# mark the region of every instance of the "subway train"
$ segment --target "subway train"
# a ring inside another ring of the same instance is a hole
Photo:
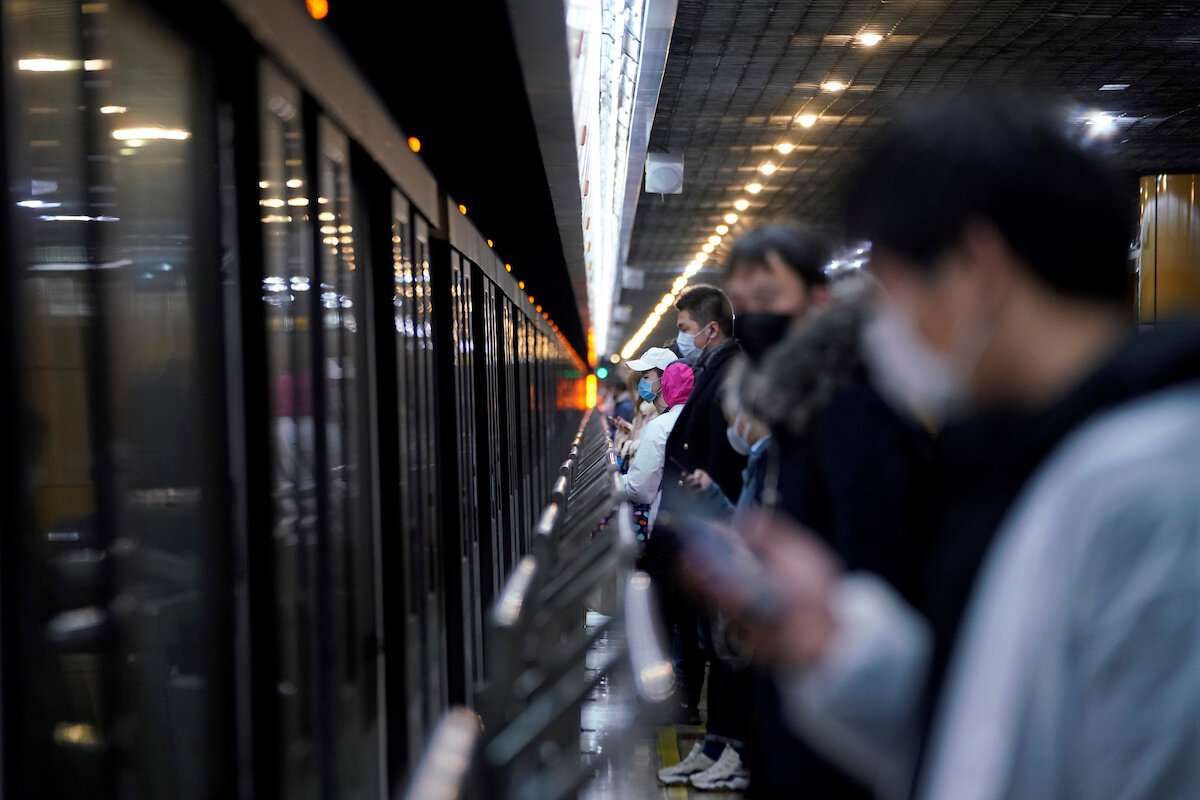
[[[6,0],[3,6],[3,172],[10,199],[0,212],[4,273],[0,281],[0,659],[4,798],[384,797],[399,791],[443,709],[471,701],[484,669],[484,615],[522,555],[588,402],[583,362],[421,160],[341,51],[315,34],[301,2],[145,3],[128,0]]]

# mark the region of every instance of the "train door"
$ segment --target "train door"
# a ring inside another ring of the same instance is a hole
[[[373,478],[374,405],[370,377],[368,257],[364,250],[346,137],[325,118],[307,117],[300,92],[268,64],[262,65],[259,203],[262,210],[263,268],[262,286],[271,412],[270,451],[275,583],[279,762],[278,782],[287,796],[377,797],[384,734],[377,689],[381,664],[376,563],[378,545]]]
[[[447,588],[455,594],[450,604],[453,615],[451,630],[455,631],[457,640],[451,654],[451,664],[455,669],[454,701],[470,703],[481,673],[482,614],[480,604],[479,539],[479,499],[477,495],[478,450],[475,413],[476,389],[474,372],[475,342],[472,322],[474,313],[473,292],[476,269],[470,260],[451,250],[451,273],[453,402],[458,503],[457,540],[447,553],[449,558]]]
[[[475,319],[476,341],[480,344],[476,365],[477,385],[483,390],[478,399],[477,427],[484,435],[484,466],[479,477],[479,492],[483,515],[480,532],[481,604],[483,609],[491,608],[512,565],[505,563],[502,539],[505,525],[502,516],[502,461],[505,449],[500,433],[500,413],[502,400],[500,396],[498,307],[500,292],[490,280],[479,280],[475,288],[475,302],[479,312]]]
[[[378,797],[382,725],[377,696],[380,662],[376,559],[378,542],[374,508],[373,449],[376,440],[369,327],[372,322],[366,275],[371,268],[357,192],[352,181],[347,137],[323,116],[318,122],[317,186],[307,199],[317,215],[320,288],[320,355],[324,377],[317,399],[325,423],[317,429],[317,449],[322,465],[318,511],[325,522],[317,580],[324,591],[324,616],[324,669],[332,719],[338,790],[339,797]]]
[[[425,698],[420,686],[424,667],[421,611],[424,606],[423,572],[424,556],[423,501],[419,475],[414,470],[423,433],[419,428],[421,412],[416,399],[419,385],[418,368],[422,313],[418,306],[426,300],[417,293],[418,283],[413,257],[413,223],[408,200],[393,190],[391,223],[394,328],[396,339],[396,408],[398,432],[398,530],[389,534],[400,539],[400,547],[390,550],[399,553],[404,589],[401,607],[387,610],[401,617],[402,657],[393,646],[389,670],[400,679],[391,683],[397,696],[388,700],[392,730],[403,729],[403,740],[411,744],[403,758],[407,772],[415,766],[416,755],[426,730]],[[397,761],[398,753],[393,743],[393,762]]]
[[[211,65],[192,47],[132,4],[45,1],[3,4],[4,159],[7,202],[1,281],[9,298],[3,347],[14,374],[4,376],[5,422],[19,447],[5,451],[7,486],[0,507],[0,607],[4,677],[3,788],[8,797],[191,798],[233,795],[235,733],[232,726],[231,529],[227,489],[217,209]]]
[[[451,413],[451,409],[439,409],[436,405],[436,368],[437,356],[434,315],[450,312],[435,306],[432,288],[430,226],[426,219],[418,215],[414,219],[414,265],[419,318],[418,355],[418,385],[414,399],[420,411],[416,430],[419,446],[413,468],[420,486],[422,509],[420,535],[424,542],[421,610],[419,614],[423,632],[423,670],[418,691],[423,691],[425,703],[425,734],[429,733],[448,703],[448,687],[444,678],[449,672],[448,665],[444,584],[442,579],[443,551],[441,539],[444,523],[440,508],[447,499],[440,495],[441,454],[439,450],[438,426],[440,413]]]

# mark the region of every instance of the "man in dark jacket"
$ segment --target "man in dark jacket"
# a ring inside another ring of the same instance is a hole
[[[678,312],[676,344],[695,371],[695,386],[667,441],[662,504],[664,511],[688,509],[694,501],[684,477],[697,469],[703,469],[729,498],[740,495],[741,473],[747,459],[734,451],[726,436],[727,423],[717,396],[733,359],[740,351],[733,337],[734,311],[727,296],[719,288],[699,284],[680,294],[676,306]],[[673,631],[676,666],[682,689],[680,721],[698,725],[699,717],[697,709],[704,678],[704,660],[698,639],[696,608],[678,587],[676,577],[677,543],[664,536],[650,538],[640,564],[654,579],[667,626]]]
[[[748,412],[773,429],[778,479],[769,489],[775,509],[809,528],[832,546],[850,569],[872,569],[895,583],[903,575],[912,538],[910,505],[923,465],[925,437],[888,408],[866,379],[859,351],[859,331],[866,308],[863,282],[842,281],[833,300],[824,269],[832,257],[826,240],[801,227],[776,223],[740,236],[727,260],[725,288],[738,308],[738,342],[758,364],[740,382],[743,403]],[[752,776],[749,798],[791,797],[799,785],[811,796],[831,800],[868,797],[867,790],[810,750],[791,731],[781,713],[779,696],[769,674],[759,673],[755,682],[753,731],[746,761]]]
[[[664,481],[664,502],[672,482],[676,487],[670,491],[677,496],[684,483],[679,471],[705,470],[729,498],[740,494],[741,472],[746,459],[734,451],[725,434],[727,423],[717,396],[731,361],[741,350],[733,339],[734,311],[728,297],[717,287],[701,284],[684,291],[676,302],[678,332],[676,341],[686,361],[694,358],[695,387],[667,443],[667,462],[676,466],[672,481]]]

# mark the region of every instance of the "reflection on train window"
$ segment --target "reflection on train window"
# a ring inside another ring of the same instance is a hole
[[[423,610],[425,605],[424,559],[425,529],[423,476],[419,470],[421,441],[426,432],[420,429],[422,409],[417,400],[422,384],[417,373],[420,356],[418,332],[423,323],[418,304],[425,301],[418,294],[419,277],[413,261],[413,223],[408,202],[399,192],[392,192],[392,224],[393,300],[396,341],[397,398],[396,402],[399,442],[399,512],[405,591],[404,597],[403,698],[402,716],[393,718],[392,727],[402,726],[404,739],[409,742],[421,742],[426,730],[425,708],[426,700],[423,690],[424,658]],[[419,748],[408,748],[405,771],[415,766]],[[398,658],[402,655],[393,651],[392,658]]]
[[[264,247],[264,275],[261,292],[265,308],[271,414],[273,527],[278,613],[278,683],[280,718],[279,740],[284,746],[281,780],[287,796],[304,796],[316,791],[316,721],[319,673],[313,660],[316,643],[317,506],[315,456],[313,356],[310,332],[313,297],[320,289],[314,281],[309,196],[299,92],[268,65],[263,64],[262,81],[260,206]],[[333,212],[318,210],[318,225],[330,225]]]
[[[16,54],[39,54],[38,67],[18,62],[4,115],[10,162],[25,196],[18,204],[15,239],[23,303],[22,391],[28,410],[31,515],[21,536],[23,629],[17,638],[25,685],[10,693],[20,704],[4,711],[22,722],[20,797],[101,797],[117,785],[127,797],[184,798],[207,796],[213,791],[208,770],[211,610],[206,580],[211,474],[205,472],[212,433],[198,404],[216,375],[200,374],[197,329],[205,309],[198,289],[214,266],[204,256],[197,204],[205,189],[195,185],[204,133],[193,129],[204,114],[196,88],[200,82],[190,49],[128,6],[82,9],[79,3],[5,4],[3,27]]]
[[[331,594],[323,599],[322,615],[327,615],[328,652],[333,660],[322,669],[330,694],[337,742],[353,755],[336,758],[342,796],[378,796],[379,722],[377,711],[378,649],[375,572],[375,546],[370,473],[370,407],[368,401],[366,336],[358,320],[371,307],[365,298],[364,272],[369,268],[357,226],[347,138],[326,119],[320,119],[320,159],[316,200],[322,233],[320,249],[321,357],[324,368],[323,447],[324,538],[318,569],[327,570],[322,583],[331,587]]]
[[[446,313],[446,309],[434,309],[431,276],[429,223],[419,215],[414,215],[414,271],[417,317],[417,334],[416,387],[411,399],[418,410],[414,430],[418,440],[408,467],[419,486],[418,506],[415,510],[421,520],[420,535],[424,541],[420,551],[422,562],[415,589],[420,595],[419,623],[422,630],[422,679],[424,683],[424,735],[429,732],[447,704],[447,688],[444,676],[448,673],[443,582],[442,577],[443,557],[440,538],[429,533],[442,530],[442,519],[438,509],[438,477],[440,466],[437,444],[437,419],[434,401],[436,390],[434,371],[436,354],[433,333],[434,313]]]

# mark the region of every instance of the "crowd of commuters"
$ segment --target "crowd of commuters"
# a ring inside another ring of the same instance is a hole
[[[707,675],[705,736],[682,761],[659,771],[662,783],[747,791],[750,797],[987,799],[1200,797],[1200,330],[1189,324],[1138,332],[1133,324],[1130,259],[1135,192],[1067,133],[1060,120],[1030,104],[976,97],[929,107],[892,123],[848,189],[846,237],[872,243],[867,273],[829,285],[827,242],[805,228],[777,224],[745,233],[728,253],[723,288],[696,285],[678,296],[675,352],[655,347],[629,365],[641,398],[661,415],[650,423],[622,422],[629,500],[651,506],[640,565],[652,576],[673,644],[682,723],[694,724]],[[738,558],[701,557],[715,534]]]

